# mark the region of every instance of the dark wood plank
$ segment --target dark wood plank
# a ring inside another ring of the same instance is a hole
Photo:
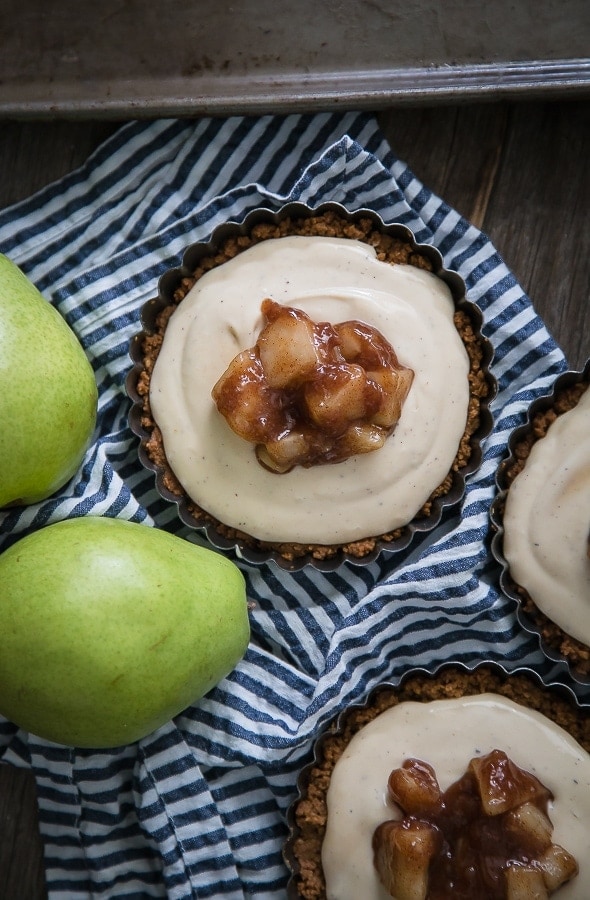
[[[93,150],[120,125],[112,122],[88,122],[70,121],[32,122],[5,121],[0,124],[0,209],[26,198],[41,188],[72,171],[84,163]]]
[[[0,769],[0,896],[5,900],[43,900],[47,895],[45,880],[42,842],[39,834],[35,780],[29,771],[1,764]]]
[[[510,114],[510,107],[503,104],[440,107],[416,109],[393,109],[379,115],[379,120],[384,133],[397,156],[406,161],[424,184],[456,209],[477,227],[482,227],[491,191],[494,185]]]
[[[590,103],[558,104],[544,104],[527,106],[526,115],[518,115],[513,111],[497,179],[484,222],[486,230],[497,237],[497,245],[507,263],[519,278],[547,326],[563,349],[571,367],[581,367],[590,354],[590,167]]]
[[[533,302],[573,368],[581,368],[590,354],[590,166],[590,102],[565,101],[558,103],[501,104],[414,110],[390,110],[380,116],[382,127],[396,154],[406,161],[421,180],[488,235]]]

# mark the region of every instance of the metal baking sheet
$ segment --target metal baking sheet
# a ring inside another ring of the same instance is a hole
[[[132,0],[98,0],[92,4],[73,0],[0,0],[0,115],[6,117],[85,117],[221,115],[347,108],[381,108],[391,105],[528,97],[590,94],[590,0],[351,0]]]

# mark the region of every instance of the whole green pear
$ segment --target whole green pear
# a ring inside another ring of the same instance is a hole
[[[65,484],[79,468],[94,428],[97,408],[97,387],[92,368],[77,338],[64,319],[11,260],[0,253],[0,508],[11,505],[26,505],[46,498]]]
[[[0,556],[0,713],[26,730],[57,743],[81,747],[104,748],[131,743],[148,734],[202,696],[231,671],[246,651],[249,638],[249,621],[244,579],[238,568],[227,558],[156,528],[109,518],[85,517],[54,523],[17,541]]]

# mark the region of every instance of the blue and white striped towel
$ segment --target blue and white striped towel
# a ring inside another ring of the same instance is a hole
[[[429,666],[451,659],[473,664],[483,658],[503,661],[510,668],[528,664],[549,680],[566,679],[566,673],[544,661],[533,639],[519,631],[511,604],[500,595],[488,545],[488,512],[494,489],[494,474],[510,430],[521,421],[525,406],[567,367],[564,357],[488,239],[421,184],[385,143],[372,114],[336,114],[135,123],[123,126],[78,171],[0,215],[0,250],[19,264],[76,331],[94,367],[100,392],[98,429],[79,475],[50,501],[0,514],[0,550],[29,531],[72,515],[117,516],[187,534],[170,507],[157,497],[151,476],[137,462],[137,440],[128,429],[124,380],[130,365],[127,342],[138,329],[139,307],[155,293],[159,273],[178,262],[187,243],[207,238],[216,224],[262,205],[277,209],[288,200],[337,201],[350,208],[371,207],[387,221],[404,221],[422,241],[438,246],[447,267],[458,270],[485,316],[485,331],[493,343],[499,392],[493,408],[496,419],[480,471],[470,479],[461,514],[406,558],[402,566],[386,559],[365,569],[346,565],[331,574],[242,566],[255,607],[251,615],[252,639],[246,657],[229,676],[203,700],[140,743],[112,752],[77,751],[41,741],[0,719],[0,746],[4,762],[32,767],[36,777],[49,893],[56,898],[283,898],[287,876],[282,860],[286,811],[295,794],[295,782],[319,729],[343,706],[364,696],[371,687],[416,665]]]

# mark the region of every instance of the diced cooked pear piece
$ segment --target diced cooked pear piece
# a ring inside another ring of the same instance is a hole
[[[307,411],[311,420],[317,427],[334,432],[344,430],[348,424],[364,417],[366,409],[366,376],[361,366],[343,363],[339,368],[326,374],[322,380],[308,382],[305,386],[304,394]]]
[[[373,423],[389,429],[393,428],[399,420],[403,406],[413,382],[414,374],[412,370],[407,368],[402,368],[395,370],[389,370],[367,371],[367,378],[375,382],[381,388],[383,395],[381,407],[377,413],[372,416]]]
[[[262,383],[263,379],[263,373],[259,362],[253,349],[248,349],[242,351],[233,358],[224,372],[220,377],[214,386],[211,392],[213,399],[218,403],[224,392],[229,389],[234,390],[238,387],[240,382],[245,376],[254,382]]]
[[[342,451],[347,455],[360,454],[367,453],[382,447],[387,437],[387,432],[377,426],[369,425],[354,425],[349,428],[344,436],[341,440],[339,445]]]
[[[500,815],[526,802],[550,797],[550,793],[535,776],[521,769],[501,750],[493,750],[482,758],[477,757],[471,760],[469,768],[475,777],[485,814],[491,816]]]
[[[263,440],[269,417],[269,407],[267,393],[263,381],[263,376],[260,364],[253,350],[245,350],[236,356],[214,386],[212,392],[212,398],[234,432],[244,439],[251,441]]]
[[[267,383],[271,388],[280,389],[296,386],[314,371],[320,360],[319,350],[315,341],[314,324],[304,312],[290,308],[283,308],[273,301],[267,300],[262,303],[263,313],[270,319],[258,338],[257,347]]]
[[[280,439],[269,441],[265,445],[261,444],[256,447],[257,459],[267,468],[278,473],[282,474],[288,471],[305,458],[308,452],[308,444],[305,436],[299,432],[292,431],[283,435]]]
[[[365,370],[397,368],[401,367],[396,354],[390,343],[379,330],[359,320],[352,320],[333,325],[333,330],[337,337],[340,352],[346,361],[359,363]]]
[[[360,356],[366,344],[354,322],[345,322],[334,325],[334,329],[338,337],[340,351],[345,359],[349,361],[354,360]]]
[[[506,813],[505,822],[506,829],[530,846],[531,850],[536,853],[544,852],[552,843],[553,826],[546,814],[533,803],[527,802]]]
[[[376,828],[373,839],[374,863],[380,879],[388,893],[397,900],[425,900],[428,892],[429,864],[440,844],[440,836],[436,828],[430,824],[414,821],[408,824],[388,819]]]
[[[506,870],[506,896],[507,900],[548,900],[549,896],[542,874],[539,869],[517,865],[511,865]]]
[[[441,791],[433,768],[429,764],[417,759],[409,759],[404,761],[401,767],[392,771],[388,781],[388,786],[390,797],[402,810],[405,814],[418,816],[427,812],[431,812],[439,805],[441,798]]]
[[[556,844],[551,844],[544,854],[538,858],[538,863],[542,871],[544,882],[549,892],[554,892],[563,884],[578,874],[579,868],[575,858],[561,846]]]

